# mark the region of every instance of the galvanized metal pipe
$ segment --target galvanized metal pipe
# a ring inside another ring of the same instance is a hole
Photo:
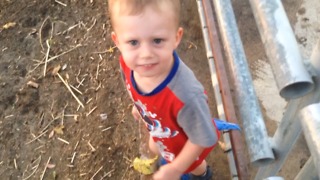
[[[198,10],[199,15],[202,28],[204,42],[207,54],[207,58],[208,60],[211,77],[212,85],[214,90],[215,100],[217,106],[217,110],[219,115],[219,118],[223,120],[226,119],[225,112],[223,106],[222,98],[220,92],[220,88],[218,83],[218,79],[216,71],[216,68],[214,64],[214,60],[213,55],[212,48],[210,44],[209,32],[208,31],[207,24],[205,18],[205,14],[202,2],[201,0],[197,0]],[[230,142],[230,138],[229,133],[223,133],[223,138],[225,143],[231,146],[231,151],[227,152],[227,155],[230,173],[233,180],[237,180],[238,179],[238,175],[235,161],[232,150],[232,145]]]
[[[261,38],[264,44],[268,58],[272,67],[276,82],[281,96],[287,100],[301,97],[312,91],[313,85],[312,79],[303,64],[300,52],[293,32],[281,2],[280,0],[250,0],[251,7],[253,11],[255,19],[257,23]]]
[[[283,166],[290,152],[300,135],[302,127],[298,117],[298,113],[301,108],[315,102],[319,102],[320,96],[320,80],[318,77],[314,85],[316,85],[315,90],[306,96],[298,99],[289,101],[286,111],[272,139],[274,146],[274,152],[277,158],[275,161],[268,165],[260,168],[257,173],[255,179],[258,180],[274,175],[276,175]]]
[[[315,166],[313,162],[312,157],[310,157],[303,167],[299,172],[297,176],[296,176],[294,180],[319,180],[319,178],[317,174],[317,169],[316,171]]]
[[[315,168],[319,170],[320,168],[320,103],[316,103],[318,104],[313,104],[305,107],[300,111],[299,115],[307,144],[312,156],[313,162],[315,166]],[[320,171],[318,171],[318,177],[320,177]]]
[[[251,161],[255,165],[264,165],[269,163],[275,159],[270,145],[268,139],[267,131],[264,122],[260,108],[255,92],[247,62],[238,30],[230,0],[213,0],[220,28],[220,33],[222,37],[225,52],[231,67],[231,75],[235,83],[235,91],[238,106],[242,121],[243,121],[243,127]]]
[[[320,47],[318,43],[313,50],[313,53],[311,57],[311,61],[312,67],[316,73],[317,71],[319,76],[314,77],[314,84],[315,86],[312,92],[301,98],[289,101],[288,106],[280,123],[272,139],[275,145],[274,151],[277,158],[272,164],[259,168],[259,169],[255,177],[256,180],[259,180],[277,174],[283,165],[289,153],[293,147],[301,132],[302,128],[301,124],[298,117],[298,113],[300,109],[311,104],[320,102],[320,66],[316,66],[320,60],[320,56],[315,54],[319,54]]]
[[[201,23],[203,32],[203,36],[206,49],[209,66],[210,71],[211,75],[211,79],[214,91],[216,106],[217,104],[217,109],[219,116],[220,119],[226,119],[224,110],[221,97],[220,90],[218,82],[217,75],[215,70],[215,66],[213,62],[213,55],[210,44],[207,26],[206,24],[202,2],[198,0],[197,2],[200,18]],[[238,179],[237,176],[237,171],[234,158],[232,151],[231,151],[227,153],[228,160],[231,177],[237,177],[233,179]],[[228,133],[224,133],[223,136],[224,141],[226,144],[230,144],[230,137]]]
[[[209,53],[208,56],[214,57],[214,62],[209,60],[209,64],[211,67],[211,69],[215,69],[217,73],[219,87],[221,91],[216,92],[222,96],[223,107],[218,105],[218,112],[220,109],[225,112],[226,120],[233,123],[239,124],[236,117],[233,103],[228,80],[228,76],[226,74],[226,68],[225,68],[222,56],[222,52],[219,39],[217,30],[215,24],[214,15],[211,2],[206,0],[199,0],[198,3],[202,2],[203,7],[206,26],[202,27],[208,32],[210,41],[209,45],[211,46],[212,54]],[[230,134],[230,139],[232,147],[232,152],[234,156],[235,162],[237,168],[238,178],[241,179],[249,179],[248,164],[247,158],[245,158],[245,152],[244,147],[242,144],[243,140],[240,132],[236,131],[232,131],[228,134]],[[236,174],[232,174],[234,180],[236,178]],[[213,84],[217,84],[216,80]]]
[[[260,180],[267,177],[272,176],[277,174],[283,165],[288,155],[299,136],[301,131],[301,125],[298,118],[295,118],[297,114],[295,113],[299,110],[300,99],[296,99],[298,100],[291,100],[288,104],[287,109],[272,139],[274,146],[273,145],[274,152],[277,158],[275,161],[268,165],[260,168],[259,169],[255,177],[256,180]]]

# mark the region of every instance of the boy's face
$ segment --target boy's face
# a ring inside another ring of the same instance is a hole
[[[177,47],[180,42],[183,32],[183,28],[178,28],[175,19],[174,12],[170,12],[169,8],[163,5],[157,10],[147,6],[143,13],[136,15],[125,15],[119,14],[117,9],[113,12],[115,13],[113,21],[114,32],[112,34],[112,38],[119,49],[127,66],[135,72],[140,77],[155,78],[167,76],[171,69],[173,62],[173,52]]]

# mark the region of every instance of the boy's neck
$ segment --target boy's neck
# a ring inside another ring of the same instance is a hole
[[[134,77],[136,85],[140,92],[141,92],[146,94],[151,92],[157,87],[158,87],[165,78],[156,78],[140,77],[135,73],[134,72]]]

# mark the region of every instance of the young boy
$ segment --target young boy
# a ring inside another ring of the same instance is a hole
[[[183,29],[179,26],[180,0],[109,0],[108,2],[112,25],[114,31],[111,35],[113,41],[121,52],[120,63],[121,71],[129,94],[134,103],[132,112],[135,119],[142,118],[150,134],[149,145],[150,149],[155,153],[161,155],[168,163],[160,167],[158,171],[154,173],[153,179],[158,180],[172,180],[179,179],[183,173],[190,173],[191,179],[211,179],[212,174],[207,165],[205,158],[213,148],[218,141],[219,135],[211,116],[207,101],[207,97],[202,86],[193,73],[181,60],[175,51],[181,40],[183,33]]]

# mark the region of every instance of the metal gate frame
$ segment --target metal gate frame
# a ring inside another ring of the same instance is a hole
[[[226,66],[231,70],[230,74],[235,90],[236,102],[240,116],[247,148],[250,158],[250,163],[260,168],[254,178],[258,180],[264,179],[281,178],[276,176],[284,164],[287,157],[300,134],[303,130],[311,154],[310,158],[298,174],[295,179],[319,179],[320,175],[320,72],[320,40],[315,46],[309,62],[304,64],[295,38],[282,4],[280,0],[249,0],[265,50],[274,74],[280,94],[289,104],[273,137],[268,137],[266,128],[255,92],[243,47],[230,0],[197,0],[199,13],[211,76],[218,108],[219,118],[238,124],[226,73]],[[246,150],[242,144],[241,133],[232,131],[224,134],[224,140],[233,149],[227,154],[232,179],[242,179],[246,180],[250,178],[247,165],[247,160],[244,156]],[[222,52],[225,56],[227,61],[223,60]],[[221,47],[219,37],[222,41],[223,49]]]

